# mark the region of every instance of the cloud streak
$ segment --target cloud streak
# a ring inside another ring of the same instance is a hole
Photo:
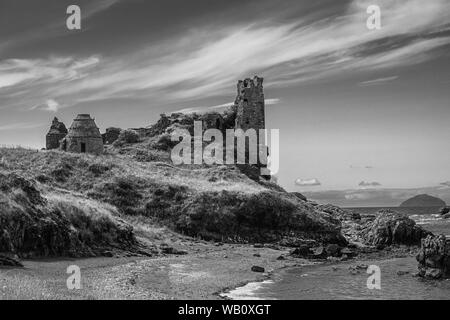
[[[216,110],[224,109],[230,107],[234,105],[234,102],[230,102],[222,104],[213,106],[205,107],[200,107],[186,108],[174,111],[176,114],[177,112],[184,113],[204,113],[209,111]],[[275,105],[279,103],[280,103],[281,99],[276,98],[274,99],[265,99],[265,104],[266,106]]]
[[[379,85],[394,81],[394,80],[398,79],[398,76],[390,76],[392,77],[387,77],[370,80],[361,82],[357,85],[364,86],[368,86]]]
[[[318,179],[314,178],[312,179],[296,179],[295,181],[295,185],[304,187],[319,186],[321,185],[320,181]]]

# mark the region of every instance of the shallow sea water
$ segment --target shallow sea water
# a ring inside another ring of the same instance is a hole
[[[261,283],[253,283],[228,293],[228,297],[235,299],[270,299],[293,300],[315,300],[326,299],[335,300],[348,299],[352,300],[367,299],[401,300],[416,299],[422,300],[441,299],[450,299],[450,280],[434,281],[426,281],[412,276],[417,270],[417,261],[412,257],[376,261],[372,260],[355,262],[351,261],[334,265],[318,265],[287,269],[275,275],[272,280]],[[437,214],[437,208],[392,208],[396,210],[405,212],[420,225],[436,234],[440,233],[450,235],[450,219],[444,220]],[[367,282],[370,275],[366,270],[353,271],[349,270],[352,266],[362,264],[379,266],[381,272],[380,279],[381,289],[368,289]],[[381,208],[352,208],[350,209],[365,215],[377,212]],[[399,271],[404,275],[399,275]]]

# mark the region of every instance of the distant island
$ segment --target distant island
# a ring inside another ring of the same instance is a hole
[[[442,200],[436,197],[431,196],[426,194],[422,194],[413,197],[403,202],[400,206],[401,207],[442,207],[446,206],[446,203]]]

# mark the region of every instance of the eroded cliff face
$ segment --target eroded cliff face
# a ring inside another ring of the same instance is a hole
[[[12,254],[25,258],[66,256],[73,257],[81,257],[101,255],[106,251],[112,248],[133,251],[137,243],[132,231],[132,227],[122,220],[113,216],[108,208],[103,208],[101,204],[77,197],[55,193],[42,194],[37,188],[36,182],[15,173],[0,173],[0,253]]]

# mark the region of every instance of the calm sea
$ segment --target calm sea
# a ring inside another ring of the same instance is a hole
[[[284,300],[351,299],[387,299],[391,300],[406,299],[450,299],[450,280],[436,281],[425,281],[411,276],[417,269],[417,263],[413,257],[376,261],[358,261],[357,264],[376,265],[381,269],[381,289],[367,289],[367,280],[369,276],[364,269],[359,273],[355,274],[349,273],[349,267],[354,266],[355,262],[349,262],[341,263],[335,266],[327,265],[305,266],[306,267],[288,269],[276,274],[273,279],[262,283],[252,283],[230,292],[228,296],[235,299],[280,299]],[[405,213],[425,228],[435,233],[450,235],[450,219],[442,219],[437,212],[439,208],[393,208],[391,209]],[[350,210],[364,214],[372,214],[384,208],[350,208]],[[398,275],[398,271],[407,272],[403,275]]]

